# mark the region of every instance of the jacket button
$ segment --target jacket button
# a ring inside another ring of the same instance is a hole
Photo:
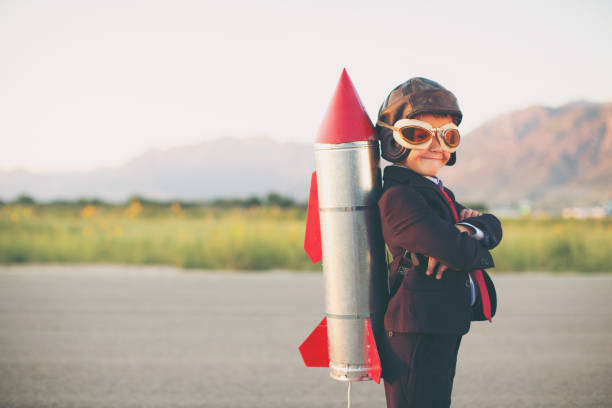
[[[389,331],[388,333],[388,337],[392,337],[393,335],[393,331]]]

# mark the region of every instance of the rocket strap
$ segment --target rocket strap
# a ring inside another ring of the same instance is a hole
[[[395,271],[391,271],[390,277],[391,279],[389,298],[392,298],[398,290],[401,284],[406,273],[406,269],[418,264],[418,258],[407,250],[405,250],[401,257],[398,266]]]

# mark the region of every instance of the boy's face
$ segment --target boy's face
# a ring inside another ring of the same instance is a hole
[[[410,153],[402,164],[421,175],[430,176],[435,176],[439,170],[447,163],[450,158],[450,154],[442,149],[437,138],[435,136],[427,150],[423,150],[411,149]],[[413,118],[427,122],[433,127],[438,128],[453,121],[451,115],[437,117],[431,114],[421,114]]]

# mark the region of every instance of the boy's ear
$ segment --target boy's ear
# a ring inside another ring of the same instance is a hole
[[[398,144],[394,139],[391,131],[387,132],[383,132],[379,133],[381,136],[381,154],[384,159],[388,161],[393,163],[397,163],[403,161],[407,157],[410,152],[410,150]]]

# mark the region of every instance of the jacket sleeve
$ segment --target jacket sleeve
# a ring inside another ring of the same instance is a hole
[[[470,238],[468,234],[460,232],[455,226],[453,222],[445,221],[430,208],[422,196],[410,186],[393,186],[384,193],[379,201],[383,233],[385,240],[389,246],[399,247],[417,253],[436,258],[456,270],[470,270],[493,267],[493,260],[488,250],[478,241]]]
[[[471,224],[480,229],[485,233],[488,238],[486,247],[489,249],[495,248],[501,241],[503,234],[501,224],[498,218],[488,212],[480,216],[467,218],[460,221]],[[459,214],[465,207],[455,201],[453,196],[452,198]]]

